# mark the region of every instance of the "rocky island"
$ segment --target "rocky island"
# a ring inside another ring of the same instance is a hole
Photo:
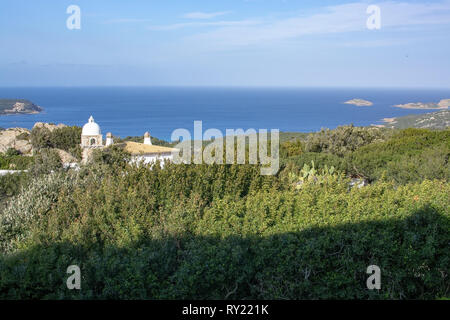
[[[371,106],[374,104],[371,102],[366,100],[360,99],[354,99],[344,102],[344,104],[349,104],[357,106]]]
[[[448,109],[450,105],[450,99],[444,99],[437,103],[420,103],[422,102],[412,103],[394,105],[394,107],[402,108],[407,109]]]
[[[39,113],[44,110],[40,106],[36,105],[30,101],[25,99],[0,99],[0,115],[23,114],[34,114]]]

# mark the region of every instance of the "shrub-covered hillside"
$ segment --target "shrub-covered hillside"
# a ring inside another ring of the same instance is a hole
[[[450,234],[450,186],[448,182],[449,131],[408,130],[363,133],[358,129],[341,128],[319,139],[322,146],[330,145],[327,139],[332,135],[334,146],[318,149],[309,149],[317,137],[282,143],[283,165],[277,176],[262,176],[257,165],[166,165],[164,169],[128,166],[119,160],[127,156],[111,149],[108,157],[97,156],[96,161],[77,172],[57,170],[50,174],[36,174],[20,193],[14,197],[0,215],[0,299],[101,299],[110,298],[133,299],[433,299],[449,296]],[[82,278],[81,290],[67,290],[67,266],[80,265]],[[381,268],[381,290],[368,290],[366,268],[374,264]],[[357,172],[369,177],[372,183],[362,188],[350,187],[349,180]]]

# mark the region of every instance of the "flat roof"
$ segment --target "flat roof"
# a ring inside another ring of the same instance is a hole
[[[128,142],[116,144],[119,146],[123,147],[124,150],[132,155],[154,154],[169,153],[176,151],[177,151],[177,149],[155,145],[148,145],[146,144],[129,141]]]

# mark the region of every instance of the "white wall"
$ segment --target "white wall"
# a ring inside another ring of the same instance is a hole
[[[8,174],[12,174],[24,172],[28,172],[28,170],[0,170],[0,176],[3,176]]]
[[[164,160],[172,161],[173,158],[172,153],[164,153],[162,154],[147,154],[135,156],[132,156],[131,163],[140,163],[149,164],[154,163],[158,160],[160,160],[162,168],[164,165]]]

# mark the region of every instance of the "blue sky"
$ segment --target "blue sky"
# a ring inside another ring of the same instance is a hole
[[[172,0],[168,1],[82,0],[1,0],[0,7],[0,86],[80,86],[103,85],[155,86],[258,86],[339,87],[433,87],[450,88],[450,0],[422,1],[391,1],[247,0]],[[70,30],[66,27],[67,7],[74,4],[81,8],[81,30]],[[381,30],[370,30],[365,26],[369,15],[365,11],[371,3],[381,8]]]

